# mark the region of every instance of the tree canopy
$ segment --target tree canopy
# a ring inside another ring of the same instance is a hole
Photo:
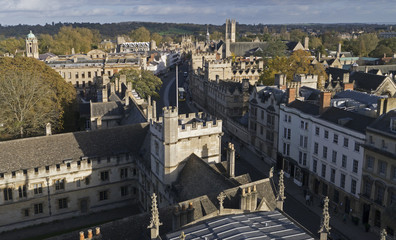
[[[54,131],[73,130],[74,125],[75,90],[71,84],[66,83],[62,77],[52,69],[36,59],[23,57],[9,58],[0,58],[0,123],[4,126],[0,128],[0,138],[4,139],[39,135],[44,134],[45,125],[51,122]]]
[[[123,69],[117,74],[114,75],[118,77],[121,75],[126,75],[126,78],[128,82],[132,82],[133,86],[133,87],[136,91],[141,97],[146,98],[147,96],[151,96],[155,98],[159,98],[159,95],[157,91],[161,88],[162,84],[162,83],[161,79],[157,77],[151,72],[146,70],[142,70],[131,68],[127,69]]]
[[[327,79],[327,75],[325,71],[324,67],[319,64],[313,65],[311,63],[311,55],[309,52],[298,50],[293,53],[290,57],[276,57],[271,59],[267,59],[265,66],[260,76],[260,82],[266,85],[274,85],[275,74],[281,73],[286,75],[287,81],[291,81],[295,74],[314,74],[321,78]]]

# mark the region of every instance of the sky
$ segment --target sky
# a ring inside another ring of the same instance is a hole
[[[151,22],[188,23],[223,25],[226,18],[236,19],[237,22],[245,24],[282,24],[305,23],[396,23],[396,0],[290,0],[171,0],[76,0],[0,0],[0,25],[6,25],[29,24],[29,25],[64,22],[85,22],[106,23],[136,21]]]

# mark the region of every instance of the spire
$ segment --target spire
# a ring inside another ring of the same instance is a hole
[[[329,225],[330,221],[329,208],[328,210],[329,199],[327,195],[324,200],[323,214],[321,222],[321,227],[319,231],[320,235],[320,240],[327,240],[328,235],[330,232],[331,228]]]
[[[208,47],[210,43],[210,36],[208,28],[208,24],[207,26],[206,40]]]
[[[226,199],[226,194],[223,192],[222,192],[218,195],[217,199],[219,200],[220,210],[219,209],[220,214],[221,214],[224,208],[223,204],[225,197]]]
[[[153,193],[152,198],[151,196],[152,202],[151,216],[150,225],[147,227],[151,229],[151,239],[157,239],[159,236],[159,226],[163,225],[162,224],[159,219],[159,213],[157,205],[157,197],[155,193]]]
[[[282,169],[280,172],[279,181],[279,185],[278,183],[279,189],[279,190],[276,201],[277,203],[277,208],[282,211],[283,211],[283,202],[286,198],[284,194],[284,188],[285,190],[284,181],[284,173]]]

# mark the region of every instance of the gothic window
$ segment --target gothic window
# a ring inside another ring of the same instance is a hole
[[[12,188],[5,188],[3,191],[4,196],[4,200],[7,201],[12,200]]]

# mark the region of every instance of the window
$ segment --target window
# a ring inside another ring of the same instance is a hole
[[[4,173],[0,173],[0,179],[3,179],[4,177]]]
[[[90,177],[86,177],[85,180],[85,184],[88,185],[90,184]]]
[[[159,165],[158,161],[156,161],[156,165],[155,168],[156,166],[155,170],[157,175],[159,175]]]
[[[289,156],[290,152],[290,144],[287,143],[283,143],[283,154],[287,156]]]
[[[373,137],[371,134],[369,137],[369,142],[370,144],[374,144]]]
[[[335,174],[336,170],[333,168],[331,168],[331,173],[330,180],[333,184],[335,181]]]
[[[260,134],[263,135],[263,126],[260,125]]]
[[[265,111],[261,110],[261,119],[264,119],[264,112]]]
[[[315,142],[314,145],[314,154],[317,155],[318,153],[318,147],[319,147],[317,142]]]
[[[340,185],[341,188],[345,188],[345,175],[343,174],[341,174]]]
[[[304,129],[304,121],[301,121],[300,124],[300,128],[303,129]]]
[[[129,186],[122,186],[121,189],[121,196],[127,196],[129,194],[128,187]]]
[[[58,207],[59,209],[63,209],[68,208],[67,199],[68,198],[61,198],[63,199],[58,199]]]
[[[19,186],[18,188],[19,198],[22,198],[27,197],[26,185],[22,185],[24,186]]]
[[[333,201],[338,204],[339,200],[339,191],[338,191],[334,189]]]
[[[382,204],[383,202],[385,190],[383,186],[379,185],[376,185],[376,193],[375,200],[377,203]]]
[[[391,179],[394,181],[396,181],[396,167],[394,166],[392,166],[391,173]]]
[[[3,190],[4,196],[4,200],[7,201],[12,200],[12,189],[10,188],[6,188]]]
[[[59,172],[60,168],[60,164],[56,164],[56,168]]]
[[[370,156],[371,155],[366,155],[366,168],[372,170],[374,166],[374,157]]]
[[[315,135],[319,135],[320,134],[320,130],[319,127],[315,127]]]
[[[317,161],[315,158],[313,161],[313,172],[315,172],[316,174],[317,170]]]
[[[326,176],[326,165],[324,164],[322,164],[322,168],[321,175],[324,179]]]
[[[303,153],[303,165],[306,166],[307,164],[307,153]]]
[[[386,150],[387,146],[384,139],[382,139],[381,143],[382,141],[381,145],[384,150],[385,148]]]
[[[333,143],[338,144],[338,135],[336,134],[334,134],[333,139]]]
[[[357,184],[356,180],[352,179],[351,182],[351,192],[352,194],[356,194],[356,184]]]
[[[332,152],[332,162],[335,163],[337,162],[337,153],[334,149]]]
[[[288,122],[291,123],[291,116],[289,114],[288,118]]]
[[[305,122],[304,129],[307,130],[308,128],[308,122]]]
[[[391,126],[390,125],[391,131],[396,132],[396,118],[391,118],[390,120],[390,124]]]
[[[386,175],[386,173],[387,163],[383,161],[378,161],[378,174],[382,175]]]
[[[69,163],[66,164],[68,169],[69,168],[71,167],[71,163],[67,162]]]
[[[108,198],[108,191],[101,191],[99,194],[99,200],[101,201],[109,199]]]
[[[29,215],[29,209],[24,209],[23,212],[25,217],[28,217]]]
[[[348,138],[344,138],[344,142],[343,146],[346,147],[348,147],[349,143],[349,139]]]
[[[63,179],[59,180],[56,180],[55,183],[55,189],[58,190],[63,190],[65,187],[65,180]]]
[[[287,122],[287,119],[288,117],[286,113],[284,116],[284,122]]]
[[[361,151],[360,150],[360,148],[359,143],[355,142],[354,146],[354,150],[357,152]]]
[[[49,168],[50,170],[49,166],[45,166],[46,172],[49,172]]]
[[[154,142],[155,146],[155,153],[158,157],[159,153],[159,143],[156,141]]]
[[[34,194],[41,194],[42,192],[42,184],[40,183],[36,184],[33,185],[34,190]]]
[[[108,181],[109,179],[109,171],[103,171],[100,173],[100,177],[102,181]]]
[[[38,168],[37,167],[35,168],[34,169],[35,174],[38,174]]]
[[[326,159],[327,159],[327,147],[325,146],[323,146],[323,158]]]
[[[76,187],[81,187],[81,179],[78,179],[74,182],[76,182]]]
[[[15,178],[16,176],[16,172],[14,171],[12,171],[12,177]]]
[[[357,160],[353,160],[353,171],[354,173],[358,173],[358,161]]]
[[[365,180],[363,186],[363,193],[366,197],[370,197],[371,195],[372,182]]]
[[[346,168],[347,164],[347,156],[346,155],[342,155],[342,167],[345,168]]]
[[[324,133],[324,138],[327,139],[329,138],[329,134],[328,130],[325,130]]]
[[[123,179],[127,178],[128,176],[128,168],[121,168],[120,171],[120,178]]]
[[[37,214],[43,213],[43,204],[41,203],[37,204],[34,204],[34,213]]]

